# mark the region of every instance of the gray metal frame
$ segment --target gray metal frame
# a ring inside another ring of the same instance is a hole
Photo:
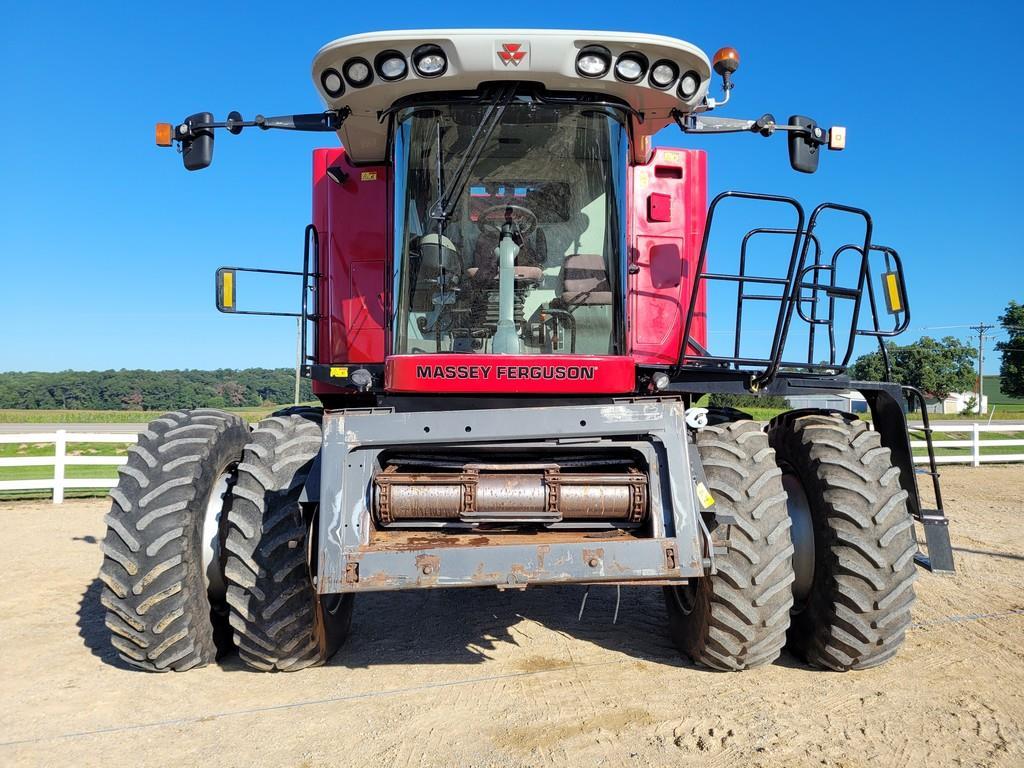
[[[714,569],[710,539],[700,517],[682,402],[641,401],[599,405],[428,412],[394,413],[387,409],[348,410],[324,414],[320,469],[320,501],[316,585],[319,594],[422,588],[484,586],[522,587],[529,584],[589,582],[680,583]],[[459,448],[510,445],[520,446],[613,445],[627,447],[642,454],[650,467],[651,516],[647,538],[589,539],[581,531],[579,541],[545,542],[544,532],[536,534],[536,544],[493,544],[394,551],[370,548],[372,482],[381,452],[391,448],[454,446]]]

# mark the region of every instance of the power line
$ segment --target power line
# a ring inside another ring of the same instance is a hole
[[[984,341],[986,332],[996,326],[992,324],[979,323],[977,326],[971,326],[971,329],[977,331],[979,336],[978,349],[978,357],[977,402],[978,414],[984,413],[983,387],[984,373]]]

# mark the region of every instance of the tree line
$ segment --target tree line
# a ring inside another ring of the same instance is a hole
[[[912,343],[903,345],[891,341],[886,344],[893,381],[917,387],[933,398],[943,399],[953,392],[972,392],[977,387],[977,353],[973,345],[951,336],[940,339],[925,336]],[[1001,393],[1016,398],[1024,398],[1024,304],[1011,300],[998,320],[1003,330],[996,335],[1001,339],[995,346],[1001,357],[999,369]],[[885,364],[880,352],[872,352],[857,359],[851,367],[851,376],[858,380],[876,381],[885,379]]]
[[[294,395],[294,369],[249,368],[206,370],[122,370],[41,372],[0,372],[0,408],[33,409],[151,410],[156,411],[203,407],[229,408],[291,403]],[[313,399],[309,381],[302,379],[299,400],[306,401]]]

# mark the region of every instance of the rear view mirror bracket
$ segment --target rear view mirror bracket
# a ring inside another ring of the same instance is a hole
[[[256,127],[262,130],[276,129],[309,132],[333,132],[338,130],[350,113],[347,107],[339,110],[331,110],[321,113],[265,117],[259,114],[252,121],[246,121],[238,111],[232,111],[225,122],[216,122],[210,112],[196,113],[175,126],[167,123],[158,123],[156,127],[156,142],[158,146],[171,146],[177,141],[185,168],[190,171],[200,170],[209,166],[212,162],[215,129],[227,129],[230,134],[239,135],[245,127]]]
[[[767,137],[780,130],[788,133],[788,145],[791,168],[800,172],[811,173],[816,172],[820,158],[819,147],[826,146],[831,150],[841,150],[845,148],[846,132],[845,127],[835,126],[829,129],[820,127],[813,119],[803,116],[791,116],[786,124],[779,125],[772,114],[767,113],[755,120],[718,117],[692,113],[686,114],[676,110],[671,115],[682,130],[689,134],[707,134],[751,132]]]

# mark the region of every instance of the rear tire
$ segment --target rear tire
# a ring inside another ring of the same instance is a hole
[[[917,551],[912,520],[906,506],[907,493],[900,484],[900,470],[892,464],[889,449],[882,447],[880,435],[854,416],[837,413],[794,411],[775,418],[768,433],[784,471],[794,474],[806,493],[813,533],[813,577],[806,595],[799,595],[789,634],[789,646],[811,664],[838,671],[871,668],[884,662],[897,653],[911,620],[910,608],[914,600],[915,556]]]
[[[777,658],[785,642],[792,599],[792,546],[781,474],[767,439],[757,422],[742,420],[706,427],[698,432],[696,442],[710,491],[716,502],[712,510],[723,517],[723,521],[712,520],[708,526],[717,547],[728,547],[724,554],[716,555],[717,573],[693,580],[688,586],[665,588],[671,635],[678,649],[698,663],[717,670],[737,671],[769,664]],[[736,524],[725,524],[726,516],[732,516]]]
[[[182,671],[213,662],[218,652],[214,626],[223,615],[223,606],[211,605],[203,570],[204,522],[221,480],[240,459],[249,435],[247,423],[237,416],[212,409],[173,412],[151,422],[128,453],[127,463],[120,469],[119,483],[110,493],[112,501],[102,548],[105,557],[98,577],[106,585],[101,595],[112,644],[124,662],[147,671]]]
[[[230,619],[241,658],[250,667],[263,671],[294,671],[323,663],[334,654],[347,635],[351,621],[352,595],[318,598],[309,573],[307,554],[314,516],[305,514],[298,500],[321,445],[321,411],[305,408],[284,411],[260,422],[244,452],[228,520],[225,573]]]

